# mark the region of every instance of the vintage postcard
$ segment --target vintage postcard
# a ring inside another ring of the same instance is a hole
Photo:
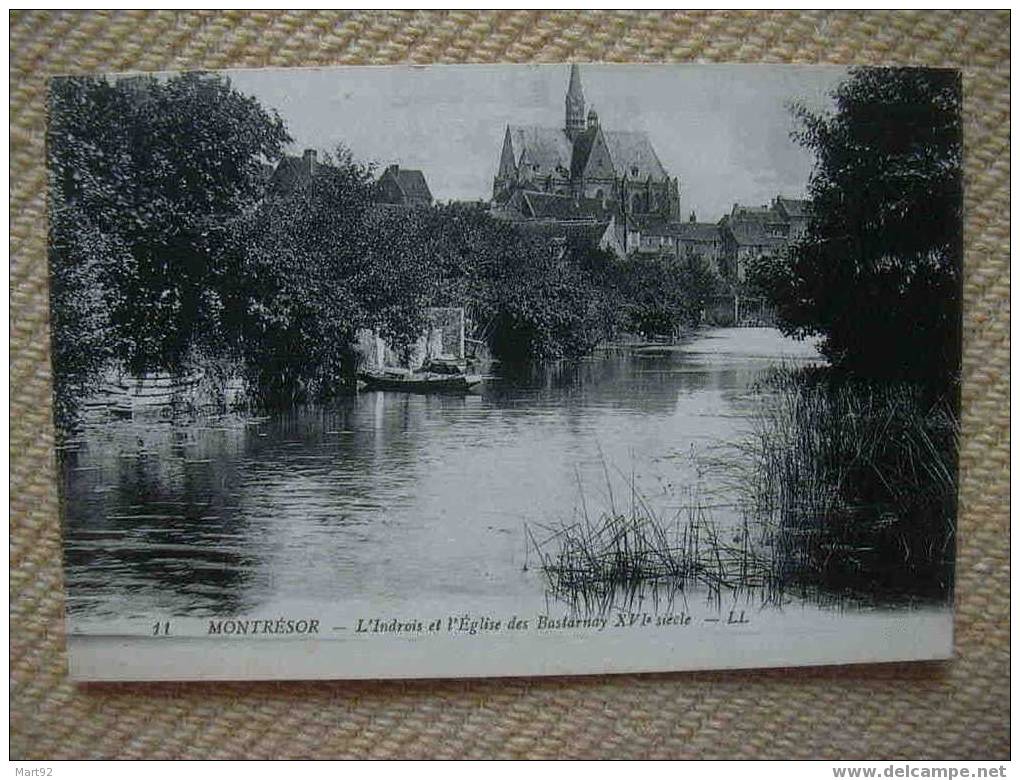
[[[71,677],[78,680],[348,678],[584,674],[951,658],[961,340],[962,183],[961,81],[951,69],[564,64],[264,70],[54,78],[50,84],[47,146],[54,385]]]

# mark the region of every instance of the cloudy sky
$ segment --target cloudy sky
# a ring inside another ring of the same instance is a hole
[[[535,124],[563,127],[568,65],[475,66],[418,66],[234,71],[229,74],[236,87],[280,112],[295,140],[292,153],[308,147],[326,151],[344,143],[360,160],[422,169],[437,200],[489,198],[506,124]],[[788,138],[794,125],[786,106],[795,99],[817,110],[830,108],[829,91],[846,75],[839,67],[701,65],[668,66],[589,64],[580,66],[586,106],[595,106],[606,129],[646,131],[668,172],[680,177],[683,214],[694,209],[700,221],[717,220],[737,202],[760,205],[777,195],[803,196],[813,159]]]

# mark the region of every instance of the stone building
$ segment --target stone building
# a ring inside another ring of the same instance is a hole
[[[680,186],[678,179],[670,176],[659,159],[648,136],[643,132],[609,130],[602,127],[593,107],[586,113],[579,67],[572,64],[565,101],[565,117],[563,127],[507,125],[493,185],[493,202],[498,205],[506,204],[519,191],[548,193],[583,200],[597,200],[625,217],[653,215],[668,219],[679,219]]]
[[[377,185],[378,199],[380,203],[399,206],[431,206],[433,198],[422,171],[413,169],[404,169],[395,164],[387,167],[378,180]]]
[[[739,282],[745,279],[748,264],[757,257],[786,253],[791,245],[805,235],[810,219],[810,205],[808,201],[777,196],[770,204],[750,207],[735,203],[730,213],[721,219],[718,226],[721,238],[721,276],[730,281]]]
[[[697,222],[694,212],[688,221],[680,224],[676,239],[678,256],[682,257],[690,253],[708,263],[709,267],[718,275],[722,277],[722,250],[723,244],[722,235],[718,225],[714,223]]]
[[[806,234],[811,215],[810,210],[810,203],[806,200],[785,198],[777,195],[773,203],[773,209],[782,220],[789,225],[786,238],[792,243]]]
[[[283,155],[269,177],[268,192],[273,195],[283,195],[294,190],[309,180],[315,175],[318,164],[317,151],[313,149],[305,149],[301,156]]]

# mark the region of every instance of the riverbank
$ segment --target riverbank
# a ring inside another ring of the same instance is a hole
[[[920,388],[906,384],[886,384],[840,379],[821,368],[785,366],[771,368],[750,388],[755,399],[750,432],[700,462],[700,469],[716,472],[724,490],[704,495],[695,484],[683,486],[692,503],[672,517],[655,511],[633,485],[625,502],[590,511],[582,496],[583,515],[571,523],[528,529],[528,537],[552,592],[581,608],[603,610],[650,595],[667,598],[697,587],[716,599],[725,594],[777,605],[791,598],[837,604],[949,603],[952,595],[956,512],[957,421],[949,405],[930,402]],[[718,510],[736,501],[740,521],[727,528],[719,523]]]
[[[330,600],[385,593],[392,600],[451,597],[502,600],[509,613],[545,604],[546,583],[524,543],[523,523],[569,521],[578,509],[579,483],[594,506],[603,500],[605,474],[600,452],[626,476],[612,470],[615,495],[626,496],[630,475],[657,515],[672,517],[687,497],[670,488],[702,480],[705,491],[726,489],[713,472],[702,475],[687,454],[738,440],[750,425],[746,389],[772,358],[802,347],[774,331],[760,336],[761,354],[738,354],[747,330],[710,331],[691,340],[686,351],[630,352],[523,367],[501,364],[478,392],[453,396],[374,391],[258,414],[229,411],[222,416],[119,418],[86,429],[60,460],[67,519],[65,539],[71,611],[77,615],[236,614],[285,600]]]

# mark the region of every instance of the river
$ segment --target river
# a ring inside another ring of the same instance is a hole
[[[76,447],[62,454],[67,589],[71,616],[94,619],[165,614],[201,616],[252,613],[270,604],[353,600],[401,603],[473,599],[539,604],[546,586],[526,542],[525,523],[537,528],[630,501],[631,485],[662,517],[677,513],[691,487],[701,490],[712,477],[697,466],[699,457],[744,435],[749,422],[748,385],[768,366],[819,360],[813,344],[789,340],[769,329],[724,329],[704,332],[675,347],[608,351],[581,361],[493,375],[475,392],[463,396],[365,392],[328,406],[301,408],[265,419],[230,415],[212,420],[122,420],[87,428]]]

